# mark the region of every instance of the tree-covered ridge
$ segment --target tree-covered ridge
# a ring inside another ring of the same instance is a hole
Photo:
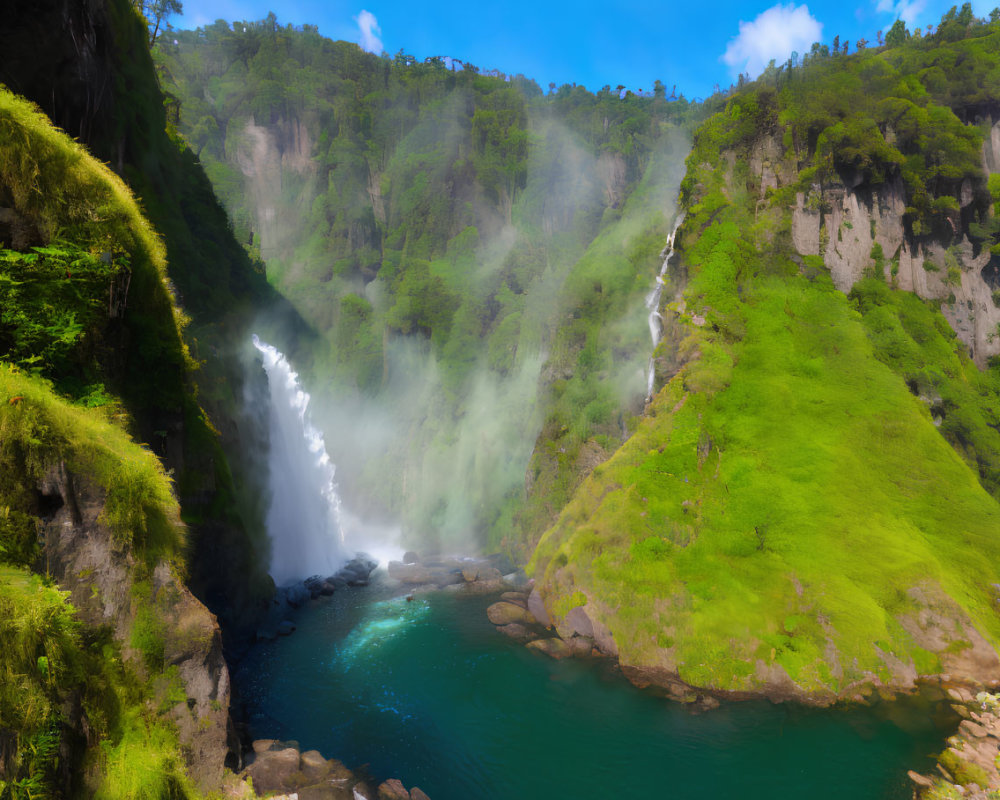
[[[947,236],[965,227],[976,241],[995,244],[997,232],[989,214],[990,198],[983,173],[981,148],[984,128],[1000,117],[1000,21],[995,14],[988,20],[975,19],[968,3],[945,14],[933,35],[911,35],[900,22],[881,48],[864,48],[849,56],[816,44],[800,63],[790,61],[778,69],[772,64],[757,81],[738,90],[727,105],[728,125],[745,150],[762,131],[779,134],[788,155],[803,167],[800,189],[843,179],[851,185],[877,186],[897,177],[903,179],[907,196],[906,230],[914,236]],[[970,209],[962,200],[962,187],[967,181],[977,197]]]
[[[180,99],[180,129],[195,148],[234,219],[239,236],[266,256],[269,277],[322,335],[325,343],[296,353],[298,363],[312,357],[310,385],[346,408],[380,409],[413,450],[403,463],[387,450],[339,467],[342,485],[377,498],[421,534],[518,540],[510,525],[524,499],[524,473],[535,436],[550,413],[550,399],[538,400],[537,391],[572,366],[582,349],[592,364],[548,429],[560,436],[574,429],[573,449],[595,436],[621,440],[624,416],[640,411],[649,335],[637,311],[641,294],[653,280],[673,198],[685,140],[678,131],[695,112],[685,101],[563,86],[546,95],[532,82],[433,59],[417,64],[411,57],[377,58],[348,43],[327,41],[310,28],[279,27],[273,18],[260,23],[217,24],[197,32],[181,32],[157,50],[166,87]],[[464,455],[454,464],[447,448],[473,433],[474,421],[496,431],[496,447],[459,446]],[[458,472],[450,489],[426,482],[435,471]],[[632,323],[602,328],[605,314],[634,313]],[[517,420],[499,408],[500,398],[522,410]],[[602,248],[605,255],[583,258],[590,246]],[[572,334],[556,333],[571,319]]]
[[[569,613],[576,606],[611,632],[621,663],[646,681],[827,700],[854,696],[868,684],[908,688],[916,678],[944,673],[979,680],[997,673],[1000,626],[991,585],[996,579],[999,376],[996,364],[980,372],[940,311],[941,304],[894,289],[893,253],[872,252],[849,297],[835,289],[822,257],[797,253],[792,232],[797,192],[825,199],[824,189],[876,193],[892,179],[905,186],[908,241],[952,242],[969,234],[981,249],[993,244],[994,219],[981,158],[984,127],[998,114],[991,94],[969,102],[966,75],[988,75],[996,62],[997,22],[976,22],[955,11],[930,38],[893,37],[892,47],[833,57],[817,47],[804,64],[769,70],[759,81],[742,87],[697,131],[683,188],[687,216],[678,236],[683,259],[673,278],[687,280],[682,299],[668,307],[680,324],[669,348],[675,372],[628,443],[584,482],[537,548],[531,567],[561,634],[574,635]],[[883,110],[905,106],[920,122],[911,130]],[[773,141],[779,142],[777,158],[765,164]],[[939,63],[961,64],[959,69],[934,71]]]

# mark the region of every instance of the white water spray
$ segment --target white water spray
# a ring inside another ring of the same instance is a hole
[[[267,526],[272,546],[271,575],[279,586],[317,574],[325,577],[337,571],[348,557],[340,520],[340,501],[334,479],[335,467],[326,451],[323,434],[310,423],[308,411],[310,396],[302,388],[295,373],[281,352],[253,335],[253,345],[261,352],[270,390],[269,425],[270,438],[269,485],[272,496],[267,518]]]
[[[663,319],[659,311],[660,302],[664,286],[666,285],[665,276],[669,267],[669,263],[674,254],[674,245],[677,232],[684,219],[684,214],[680,213],[676,219],[661,255],[665,254],[661,267],[655,279],[654,287],[647,296],[645,303],[649,311],[648,322],[652,346],[654,352],[662,337],[662,325]],[[655,378],[655,367],[652,353],[647,366],[647,385],[646,402],[650,401],[653,395]]]

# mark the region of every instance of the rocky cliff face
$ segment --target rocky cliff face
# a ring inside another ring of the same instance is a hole
[[[119,544],[103,520],[106,494],[84,475],[73,475],[63,462],[51,467],[39,489],[48,514],[42,518],[41,533],[44,543],[44,567],[71,596],[71,601],[85,624],[93,628],[109,627],[129,661],[148,676],[153,667],[177,668],[186,698],[169,710],[188,758],[188,772],[200,789],[208,793],[221,785],[224,767],[237,765],[239,746],[229,719],[230,685],[228,670],[222,652],[221,634],[215,617],[190,593],[170,563],[159,559],[145,580],[137,578],[149,568],[139,563],[129,550]],[[140,647],[140,641],[157,651],[154,665]],[[137,634],[137,627],[144,626],[143,634],[157,639],[151,644]],[[147,608],[152,608],[153,620],[142,618]]]
[[[283,201],[283,192],[288,189],[289,180],[300,179],[306,181],[316,173],[316,166],[312,159],[313,145],[308,123],[300,119],[280,120],[270,125],[258,125],[252,116],[246,123],[236,145],[235,160],[245,178],[248,204],[254,216],[255,230],[260,239],[261,254],[265,258],[272,258],[282,255],[288,244],[289,236],[294,234],[297,224],[289,216],[289,204]],[[311,196],[313,192],[303,192],[304,196]]]
[[[815,183],[810,191],[798,193],[792,215],[792,239],[799,254],[822,256],[836,286],[846,293],[874,265],[873,248],[878,244],[883,254],[882,271],[887,282],[926,299],[941,301],[941,310],[978,365],[982,368],[990,357],[1000,353],[1000,310],[993,296],[1000,287],[1000,260],[970,242],[959,212],[951,221],[953,235],[946,241],[908,236],[903,225],[907,202],[902,180],[898,177],[875,188],[852,182],[823,186]],[[766,189],[789,184],[797,177],[794,166],[784,162],[773,140],[751,164],[751,173],[759,176],[762,197]],[[1000,173],[1000,123],[993,124],[983,146],[983,164],[986,175]],[[974,188],[968,179],[962,185],[959,207],[963,211],[974,202]]]

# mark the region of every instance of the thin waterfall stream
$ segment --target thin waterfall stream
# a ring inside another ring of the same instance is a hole
[[[674,245],[677,232],[684,219],[684,214],[680,213],[675,220],[673,227],[667,239],[666,245],[661,253],[663,260],[659,271],[655,278],[654,286],[646,298],[645,305],[649,311],[648,322],[652,345],[652,349],[647,368],[647,380],[646,403],[652,399],[655,381],[655,351],[662,337],[663,323],[659,308],[663,290],[666,283],[665,277],[669,267],[669,263],[675,252]]]

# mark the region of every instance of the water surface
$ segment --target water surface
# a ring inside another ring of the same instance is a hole
[[[926,703],[884,703],[874,708],[814,709],[764,702],[734,703],[701,715],[634,687],[618,675],[591,662],[550,660],[502,637],[485,618],[485,608],[494,598],[466,598],[437,594],[413,600],[387,598],[388,591],[377,583],[369,588],[342,591],[299,612],[295,635],[260,645],[241,663],[236,678],[249,711],[253,737],[291,739],[354,767],[366,764],[376,778],[399,777],[406,786],[419,785],[434,800],[525,800],[561,798],[694,798],[907,800],[913,795],[906,769],[932,770],[931,754],[942,749],[947,733]]]

